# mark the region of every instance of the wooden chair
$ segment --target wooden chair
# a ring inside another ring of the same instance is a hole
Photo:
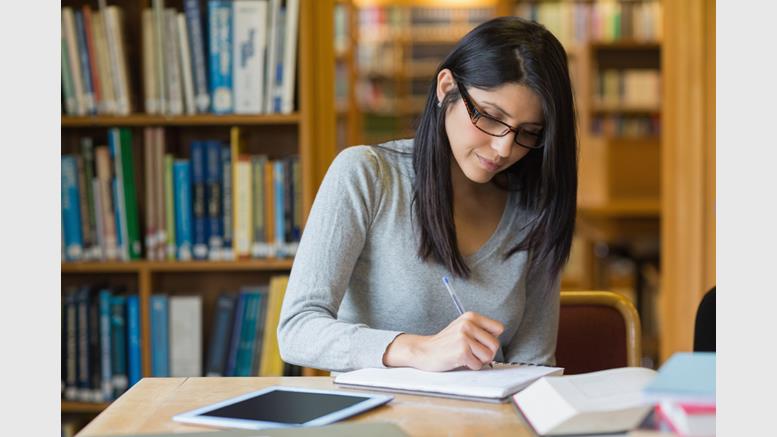
[[[589,372],[613,368],[640,365],[641,341],[641,332],[639,316],[633,304],[623,296],[607,291],[561,291],[559,329],[556,350],[556,362],[558,367],[564,367],[564,375]]]

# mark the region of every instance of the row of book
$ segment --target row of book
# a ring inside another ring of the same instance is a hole
[[[183,0],[183,12],[164,5],[164,0],[152,0],[152,7],[142,10],[141,36],[143,104],[146,113],[174,115],[208,113],[227,114],[291,113],[294,109],[299,10],[299,0],[207,0],[205,9],[201,7],[202,0]],[[130,71],[121,8],[100,3],[100,10],[94,11],[86,4],[80,11],[69,7],[62,7],[62,85],[65,114],[72,115],[106,114],[127,115],[134,111],[136,102],[132,100]]]
[[[660,101],[660,71],[656,69],[604,69],[595,77],[594,90],[594,100],[597,104],[606,105],[616,105],[658,108]]]
[[[144,10],[142,16],[143,33],[142,50],[145,111],[152,114],[236,113],[240,114],[289,113],[293,111],[298,34],[299,0],[208,0],[205,12],[200,9],[200,0],[184,0],[184,12],[163,5],[163,0],[152,0],[152,8]]]
[[[150,296],[150,338],[151,374],[144,376],[163,377],[215,376],[282,376],[290,371],[280,358],[276,333],[281,306],[288,280],[288,276],[273,276],[268,285],[244,287],[238,292],[223,292],[217,297],[209,339],[204,354],[203,297],[199,295],[156,293]],[[85,402],[110,402],[142,378],[143,342],[139,297],[116,288],[86,286],[72,287],[64,292],[62,306],[62,399]]]
[[[519,2],[514,11],[515,15],[541,23],[557,37],[561,43],[567,47],[571,44],[582,44],[590,42],[611,42],[621,40],[660,41],[662,33],[662,14],[660,0],[608,0],[578,1],[561,1]]]
[[[649,137],[658,137],[660,134],[660,116],[656,115],[650,116],[627,116],[620,115],[616,116],[598,116],[591,119],[591,133],[595,135],[611,137],[632,137],[636,138]]]
[[[124,13],[122,8],[114,5],[106,6],[104,1],[99,1],[100,8],[94,12],[87,4],[80,11],[69,7],[62,7],[61,48],[61,69],[64,110],[68,115],[109,114],[127,115],[132,111],[133,105],[129,74],[123,17]]]
[[[87,402],[103,402],[115,399],[142,377],[141,354],[140,302],[137,294],[128,294],[121,290],[84,286],[67,288],[62,297],[62,366],[62,398],[68,400]]]
[[[62,154],[62,256],[64,261],[162,260],[227,260],[294,256],[301,234],[302,213],[301,174],[298,155],[272,160],[265,155],[252,155],[245,153],[239,128],[233,127],[230,144],[226,145],[217,140],[196,140],[189,143],[189,158],[178,158],[167,152],[163,128],[156,127],[144,128],[143,154],[132,148],[132,130],[125,128],[108,129],[107,145],[96,145],[92,137],[81,138],[80,153]],[[141,206],[138,201],[138,175],[142,175],[144,200]],[[134,163],[143,161],[143,170],[139,172]]]

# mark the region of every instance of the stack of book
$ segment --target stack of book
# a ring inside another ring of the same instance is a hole
[[[132,131],[124,128],[108,129],[107,145],[96,146],[94,138],[81,138],[80,153],[62,155],[62,189],[63,261],[88,261],[137,260],[144,257],[149,260],[227,260],[257,258],[290,257],[294,255],[301,235],[302,207],[300,162],[297,155],[275,159],[262,154],[248,154],[242,149],[240,128],[233,128],[230,145],[214,139],[195,140],[190,143],[188,158],[178,158],[166,151],[164,129],[156,127],[144,129],[143,155],[132,149]],[[138,210],[137,175],[143,175],[143,218]],[[142,172],[135,168],[135,162],[143,161]]]
[[[656,404],[655,411],[656,420],[664,424],[673,432],[687,436],[714,436],[716,416],[716,355],[713,351],[673,354],[668,361],[661,366],[655,379],[643,389],[644,397]]]

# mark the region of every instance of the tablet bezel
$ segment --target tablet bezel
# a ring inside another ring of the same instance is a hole
[[[250,392],[192,410],[175,415],[172,419],[177,422],[217,427],[248,429],[254,429],[283,428],[326,425],[371,409],[391,401],[394,396],[366,393],[356,393],[348,391],[341,391],[300,387],[292,387],[275,385],[259,390]],[[207,416],[201,414],[252,398],[275,390],[343,396],[360,397],[364,399],[363,401],[351,406],[316,418],[304,423],[298,424],[231,418]]]

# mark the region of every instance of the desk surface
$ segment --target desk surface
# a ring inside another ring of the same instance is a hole
[[[114,402],[79,433],[78,437],[148,433],[209,431],[213,429],[181,424],[170,420],[173,415],[251,391],[274,385],[336,389],[331,377],[193,377],[189,378],[144,378]],[[366,422],[375,421],[395,423],[412,436],[467,436],[476,435],[526,437],[534,436],[533,431],[526,426],[511,404],[494,404],[414,395],[394,394],[395,398],[390,403],[349,419],[355,422]]]

